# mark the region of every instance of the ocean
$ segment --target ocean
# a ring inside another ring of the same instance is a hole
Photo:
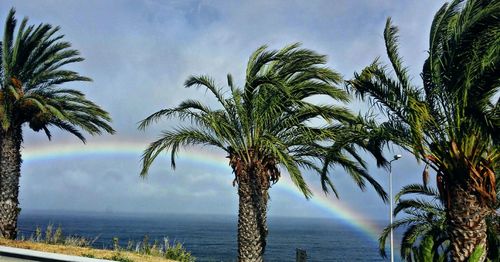
[[[140,215],[126,214],[47,212],[24,212],[20,214],[19,225],[20,234],[29,237],[39,225],[43,231],[49,223],[56,227],[61,225],[64,235],[78,235],[93,239],[97,238],[93,245],[99,248],[111,247],[113,238],[118,237],[121,245],[126,246],[128,240],[141,241],[147,234],[151,240],[156,239],[162,241],[164,237],[181,242],[199,261],[236,261],[237,253],[237,217],[233,216],[213,215]],[[387,261],[378,255],[378,245],[373,238],[340,220],[324,218],[298,218],[268,217],[269,233],[265,257],[265,261],[295,261],[296,247],[307,251],[308,261]],[[384,225],[381,221],[379,224],[381,229]]]

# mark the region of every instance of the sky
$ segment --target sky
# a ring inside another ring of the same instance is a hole
[[[211,75],[222,87],[227,73],[233,74],[236,83],[241,87],[247,59],[254,50],[265,44],[274,50],[295,42],[302,42],[304,47],[328,56],[328,66],[339,72],[347,79],[379,56],[386,61],[382,35],[386,19],[390,16],[400,30],[400,51],[416,85],[421,84],[419,73],[426,55],[429,28],[434,14],[444,2],[432,0],[283,1],[274,0],[240,1],[179,0],[165,1],[90,0],[85,1],[47,0],[43,1],[22,1],[2,0],[0,4],[0,17],[5,18],[10,8],[16,7],[18,20],[28,15],[30,23],[47,23],[60,26],[65,40],[71,42],[86,60],[69,68],[93,79],[92,83],[73,83],[65,87],[77,88],[111,114],[116,134],[90,137],[85,145],[70,135],[55,131],[51,142],[42,134],[24,128],[23,161],[20,191],[20,202],[22,210],[61,210],[145,214],[149,213],[214,214],[237,215],[237,191],[232,185],[233,177],[222,152],[216,150],[191,148],[180,159],[176,169],[172,171],[167,155],[159,157],[145,180],[139,177],[141,151],[160,134],[161,130],[167,130],[179,125],[177,121],[165,120],[145,131],[137,131],[137,122],[159,109],[175,106],[185,99],[196,98],[215,105],[213,98],[203,90],[183,88],[183,84],[189,75]],[[328,201],[339,203],[361,217],[380,220],[387,219],[388,208],[371,188],[362,193],[342,169],[333,169],[332,179],[339,191],[340,201],[329,195]],[[289,187],[284,173],[284,180],[271,189],[269,216],[336,217],[336,213],[317,204],[315,198],[308,200]],[[412,156],[397,147],[386,155],[403,154],[403,159],[393,163],[395,192],[408,183],[420,182],[423,167],[418,165]],[[375,168],[373,159],[367,156],[371,174],[382,184],[388,187],[388,171]],[[314,188],[320,185],[316,176],[307,172],[303,174]],[[361,102],[353,102],[349,107],[355,112],[367,110]],[[317,198],[326,197],[320,193]]]

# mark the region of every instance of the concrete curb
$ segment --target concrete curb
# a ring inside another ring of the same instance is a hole
[[[82,257],[58,254],[31,250],[1,246],[0,247],[0,255],[9,257],[32,260],[36,261],[45,262],[57,262],[61,261],[68,262],[112,262],[111,260],[97,259]]]

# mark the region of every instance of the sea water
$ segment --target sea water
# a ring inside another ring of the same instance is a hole
[[[92,239],[97,238],[93,246],[99,248],[110,248],[113,243],[112,238],[117,237],[122,247],[126,246],[129,240],[142,241],[147,234],[151,242],[156,239],[162,241],[166,236],[170,240],[180,241],[199,261],[236,261],[237,253],[237,216],[209,215],[154,215],[132,214],[82,213],[54,212],[22,212],[19,221],[20,234],[28,237],[33,234],[37,226],[41,227],[43,232],[48,224],[53,224],[55,228],[60,225],[64,235],[77,235]],[[265,261],[295,261],[296,248],[305,250],[309,261],[387,261],[378,255],[378,244],[374,238],[340,220],[332,218],[300,218],[268,217],[269,231],[265,257]],[[384,226],[383,222],[379,222],[380,228]]]

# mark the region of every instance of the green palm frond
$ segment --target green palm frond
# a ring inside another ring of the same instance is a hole
[[[420,199],[406,199],[404,200],[399,200],[397,205],[395,209],[394,210],[394,214],[396,215],[403,210],[413,209],[417,210],[426,214],[432,214],[443,213],[444,209],[440,203],[433,202],[431,201],[427,201]]]
[[[411,184],[403,187],[395,196],[395,201],[397,201],[404,195],[415,194],[433,197],[435,197],[435,199],[439,199],[436,197],[440,194],[439,193],[436,189],[420,184]]]
[[[64,35],[58,35],[59,27],[54,27],[48,24],[28,25],[28,19],[24,18],[17,30],[17,34],[14,33],[17,22],[15,18],[15,10],[11,9],[7,18],[1,49],[0,90],[1,94],[0,105],[0,114],[3,131],[20,126],[26,123],[35,131],[43,130],[50,140],[51,134],[48,127],[54,126],[73,134],[85,143],[85,139],[77,127],[92,135],[97,135],[103,132],[114,133],[113,128],[108,124],[111,120],[109,114],[94,103],[86,98],[82,92],[72,89],[60,88],[61,84],[78,81],[91,81],[91,79],[70,70],[64,69],[64,66],[74,63],[84,61],[78,51],[71,48],[71,43],[62,41]]]
[[[401,257],[407,261],[412,261],[410,257],[421,254],[415,254],[416,250],[420,250],[419,246],[425,238],[432,237],[434,241],[433,246],[433,252],[437,252],[438,248],[448,239],[445,229],[446,225],[446,215],[443,206],[439,200],[439,193],[433,188],[418,184],[412,184],[404,187],[397,195],[397,203],[394,212],[394,217],[402,212],[406,214],[403,218],[395,220],[392,225],[388,225],[383,231],[379,239],[379,249],[381,256],[386,257],[385,248],[386,241],[391,229],[395,230],[402,227],[405,230],[401,241]],[[401,199],[401,197],[409,196],[414,194],[426,197],[421,199]]]
[[[392,25],[392,21],[389,17],[386,22],[384,33],[384,37],[388,56],[394,70],[397,78],[402,88],[406,89],[411,88],[411,86],[407,68],[403,67],[403,62],[401,58],[398,53],[398,28]]]
[[[418,161],[423,161],[443,177],[450,189],[453,184],[465,187],[473,185],[473,191],[482,192],[479,198],[490,206],[494,205],[496,192],[493,187],[494,173],[498,168],[498,161],[487,161],[483,159],[498,159],[500,153],[499,146],[500,118],[498,97],[500,88],[500,30],[500,1],[456,0],[442,6],[434,17],[430,31],[428,56],[424,63],[421,75],[423,82],[422,88],[415,85],[409,80],[408,73],[398,52],[398,30],[388,18],[384,33],[386,49],[392,72],[377,59],[359,73],[355,73],[354,78],[347,82],[348,88],[359,97],[378,107],[386,116],[387,121],[374,128],[373,138],[379,144],[393,143],[412,153]],[[484,172],[478,170],[489,170],[492,172]]]
[[[186,146],[193,145],[199,145],[216,146],[228,152],[229,150],[214,135],[207,131],[194,128],[182,127],[171,131],[163,132],[158,140],[152,142],[144,152],[142,157],[143,161],[143,167],[141,172],[141,176],[146,176],[150,166],[157,156],[163,151],[171,151],[171,160],[172,168],[175,168],[176,164],[175,159],[179,149]]]
[[[445,209],[443,203],[441,203],[439,193],[435,188],[418,184],[404,186],[396,196],[397,205],[394,209],[394,217],[404,213],[403,217],[394,221],[392,225],[389,225],[383,230],[379,239],[379,249],[381,256],[386,257],[385,244],[391,228],[394,230],[401,229],[405,229],[401,243],[401,257],[407,261],[412,261],[412,257],[421,255],[420,253],[424,239],[430,237],[434,240],[432,249],[436,259],[441,259],[440,256],[447,256],[449,249],[450,238],[446,230],[447,226],[447,218]],[[495,225],[494,220],[498,216],[492,216],[487,219],[487,225],[488,247],[495,247],[499,246],[498,229]],[[494,259],[498,258],[498,253],[495,248],[488,249],[488,258]],[[416,196],[422,196],[422,198],[403,198],[405,197]]]
[[[171,162],[175,166],[175,156],[178,149],[185,146],[198,144],[209,145],[220,148],[228,153],[230,159],[236,159],[246,165],[251,166],[256,162],[272,163],[265,168],[287,172],[293,182],[308,199],[312,193],[303,176],[305,170],[319,174],[325,191],[329,189],[336,193],[335,188],[329,177],[331,167],[338,165],[343,167],[361,189],[365,189],[367,182],[386,200],[386,195],[382,188],[366,171],[366,164],[358,153],[359,149],[375,152],[382,152],[380,148],[376,149],[380,144],[372,144],[370,149],[363,141],[367,137],[360,135],[347,139],[349,135],[340,135],[345,131],[355,135],[354,129],[347,126],[359,123],[358,118],[342,105],[326,105],[309,102],[308,98],[318,95],[329,97],[340,102],[349,102],[349,94],[337,85],[343,80],[338,73],[326,67],[326,56],[318,54],[312,50],[300,48],[300,44],[293,44],[278,50],[269,50],[263,45],[250,56],[247,67],[243,89],[236,86],[231,75],[227,75],[227,88],[219,87],[210,76],[190,76],[185,83],[186,87],[198,86],[203,87],[217,98],[218,108],[213,109],[194,99],[185,100],[176,107],[159,110],[140,122],[139,129],[144,129],[162,119],[173,118],[189,122],[189,126],[171,131],[164,131],[160,138],[148,146],[143,155],[143,167],[141,175],[146,175],[152,163],[161,151],[171,152]],[[311,125],[318,118],[326,122],[320,125]],[[330,150],[336,152],[327,159]],[[378,160],[383,163],[383,158],[380,153]]]

